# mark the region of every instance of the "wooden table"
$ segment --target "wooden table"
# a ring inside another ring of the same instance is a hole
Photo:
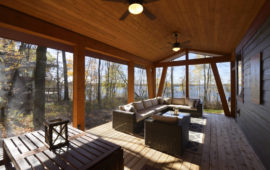
[[[69,126],[68,131],[69,139],[70,143],[68,147],[64,147],[60,149],[51,152],[45,144],[44,131],[36,131],[18,136],[4,139],[3,143],[4,155],[4,162],[6,166],[10,166],[10,162],[12,162],[16,169],[123,169],[123,151],[120,146],[114,144],[104,140],[96,136],[79,130]]]

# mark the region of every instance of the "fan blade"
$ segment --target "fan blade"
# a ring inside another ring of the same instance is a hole
[[[129,14],[129,13],[128,9],[120,18],[119,20],[121,20],[121,21],[125,19]]]
[[[152,20],[156,19],[156,15],[155,17],[148,9],[144,7],[143,13],[149,18]]]
[[[155,2],[160,0],[145,0],[144,2],[145,4]]]
[[[102,1],[107,1],[121,3],[127,3],[127,0],[104,0]]]
[[[182,46],[187,44],[190,43],[190,40],[188,40],[180,43]]]

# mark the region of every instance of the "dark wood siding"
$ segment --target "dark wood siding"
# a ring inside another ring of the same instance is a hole
[[[267,169],[270,169],[270,17],[269,17],[262,26],[244,47],[242,51],[244,75],[244,103],[237,102],[237,109],[240,109],[240,114],[237,115],[237,121],[239,125],[245,134],[248,140],[254,149],[257,154],[265,165]],[[252,79],[250,75],[250,58],[261,52],[262,54],[262,63],[261,65],[262,69],[262,73],[261,88],[262,86],[261,95],[261,105],[255,104],[251,101],[251,83]]]

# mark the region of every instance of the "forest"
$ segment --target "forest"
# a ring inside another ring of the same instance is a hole
[[[44,120],[59,117],[64,117],[69,119],[72,124],[73,68],[73,54],[68,52],[2,38],[0,38],[0,107],[1,111],[0,116],[0,134],[1,138],[16,135],[37,129],[42,129]],[[85,94],[86,103],[85,118],[86,129],[111,121],[112,117],[111,112],[120,105],[127,103],[127,86],[128,78],[127,65],[112,62],[96,58],[89,56],[85,56],[85,81],[86,85]],[[204,108],[220,109],[221,105],[211,70],[210,65],[198,65],[194,66],[190,66],[189,74],[190,84],[190,98],[201,98],[204,102]],[[185,97],[185,67],[172,67],[168,68],[164,91],[164,97]],[[135,67],[135,101],[148,98],[146,70],[142,68]],[[228,99],[230,92],[228,80],[222,80]],[[157,88],[158,89],[162,68],[156,68]],[[194,55],[193,58],[204,57],[208,56]],[[225,70],[229,65],[219,66]]]

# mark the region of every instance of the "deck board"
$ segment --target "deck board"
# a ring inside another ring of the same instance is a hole
[[[124,150],[124,159],[125,169],[141,169],[146,164],[150,165],[156,168],[165,169],[188,169],[186,170],[208,169],[265,169],[263,165],[249,144],[244,135],[236,123],[234,119],[223,116],[225,115],[207,114],[204,116],[207,118],[206,125],[203,132],[204,133],[202,154],[198,154],[190,152],[185,152],[183,156],[178,158],[158,151],[145,146],[143,138],[126,134],[115,130],[112,127],[112,123],[110,122],[91,129],[87,131],[113,143],[120,145]]]

